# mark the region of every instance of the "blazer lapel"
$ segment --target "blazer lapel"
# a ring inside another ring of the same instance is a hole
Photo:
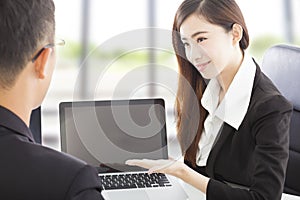
[[[226,123],[224,121],[224,124],[221,130],[220,131],[218,138],[215,140],[217,140],[214,145],[209,155],[207,162],[206,169],[206,173],[207,173],[209,177],[214,178],[214,166],[219,152],[224,144],[228,138],[229,135],[234,134],[234,133],[236,130],[232,127]],[[261,76],[261,72],[260,68],[253,58],[253,61],[256,65],[256,72],[254,80],[252,93],[251,97],[252,99],[253,92],[257,86]]]
[[[208,177],[214,178],[214,165],[218,154],[222,147],[229,135],[234,133],[235,131],[235,129],[226,123],[225,122],[218,138],[209,155],[207,162],[206,169],[206,173],[210,176]]]

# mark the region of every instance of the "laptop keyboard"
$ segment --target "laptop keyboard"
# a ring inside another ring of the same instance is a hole
[[[103,190],[120,189],[141,188],[147,188],[166,187],[170,187],[171,185],[170,181],[168,179],[165,175],[166,174],[156,173],[149,174],[147,173],[132,173],[128,174],[119,174],[113,175],[115,174],[105,175],[99,174],[99,175],[101,186]]]

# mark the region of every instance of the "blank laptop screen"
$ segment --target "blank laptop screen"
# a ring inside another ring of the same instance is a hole
[[[139,100],[124,100],[76,102],[64,102],[60,104],[61,145],[63,151],[81,159],[94,166],[99,167],[104,165],[119,171],[129,171],[138,169],[129,167],[124,164],[127,159],[142,158],[156,159],[167,158],[167,144],[164,101],[161,99],[141,99]]]

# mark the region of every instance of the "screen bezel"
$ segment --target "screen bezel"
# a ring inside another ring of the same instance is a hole
[[[158,98],[154,98],[156,99],[140,99],[118,100],[111,100],[89,101],[83,101],[65,102],[61,102],[59,105],[60,130],[61,142],[61,151],[66,152],[64,153],[69,153],[67,147],[67,137],[65,119],[66,115],[65,110],[68,108],[77,107],[85,107],[89,108],[93,106],[98,107],[104,106],[119,105],[150,105],[148,104],[158,105],[162,106],[165,110],[165,103],[164,99]],[[161,131],[161,135],[162,147],[166,147],[167,145],[167,134],[166,125],[167,124],[165,123]],[[103,166],[100,170],[101,172],[106,171],[113,171],[113,170],[109,168],[109,164],[98,162]],[[167,159],[168,157],[168,148],[163,148],[163,159]],[[165,122],[166,122],[166,112],[164,112],[163,116],[161,116]],[[100,166],[94,166],[98,168]]]

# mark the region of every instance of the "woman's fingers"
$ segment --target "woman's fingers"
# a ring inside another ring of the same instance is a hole
[[[125,163],[125,164],[133,166],[137,166],[149,169],[150,168],[154,166],[155,164],[152,160],[144,159],[130,159],[132,160],[127,160]]]
[[[158,160],[142,159],[132,159],[126,161],[125,164],[134,166],[138,166],[144,168],[149,169],[148,173],[150,174],[153,173],[161,173],[168,174],[176,176],[180,170],[183,166],[183,163],[178,161],[169,159],[169,160],[162,159]]]
[[[139,165],[141,160],[133,159],[132,160],[128,160],[124,163],[127,165],[134,166]]]

